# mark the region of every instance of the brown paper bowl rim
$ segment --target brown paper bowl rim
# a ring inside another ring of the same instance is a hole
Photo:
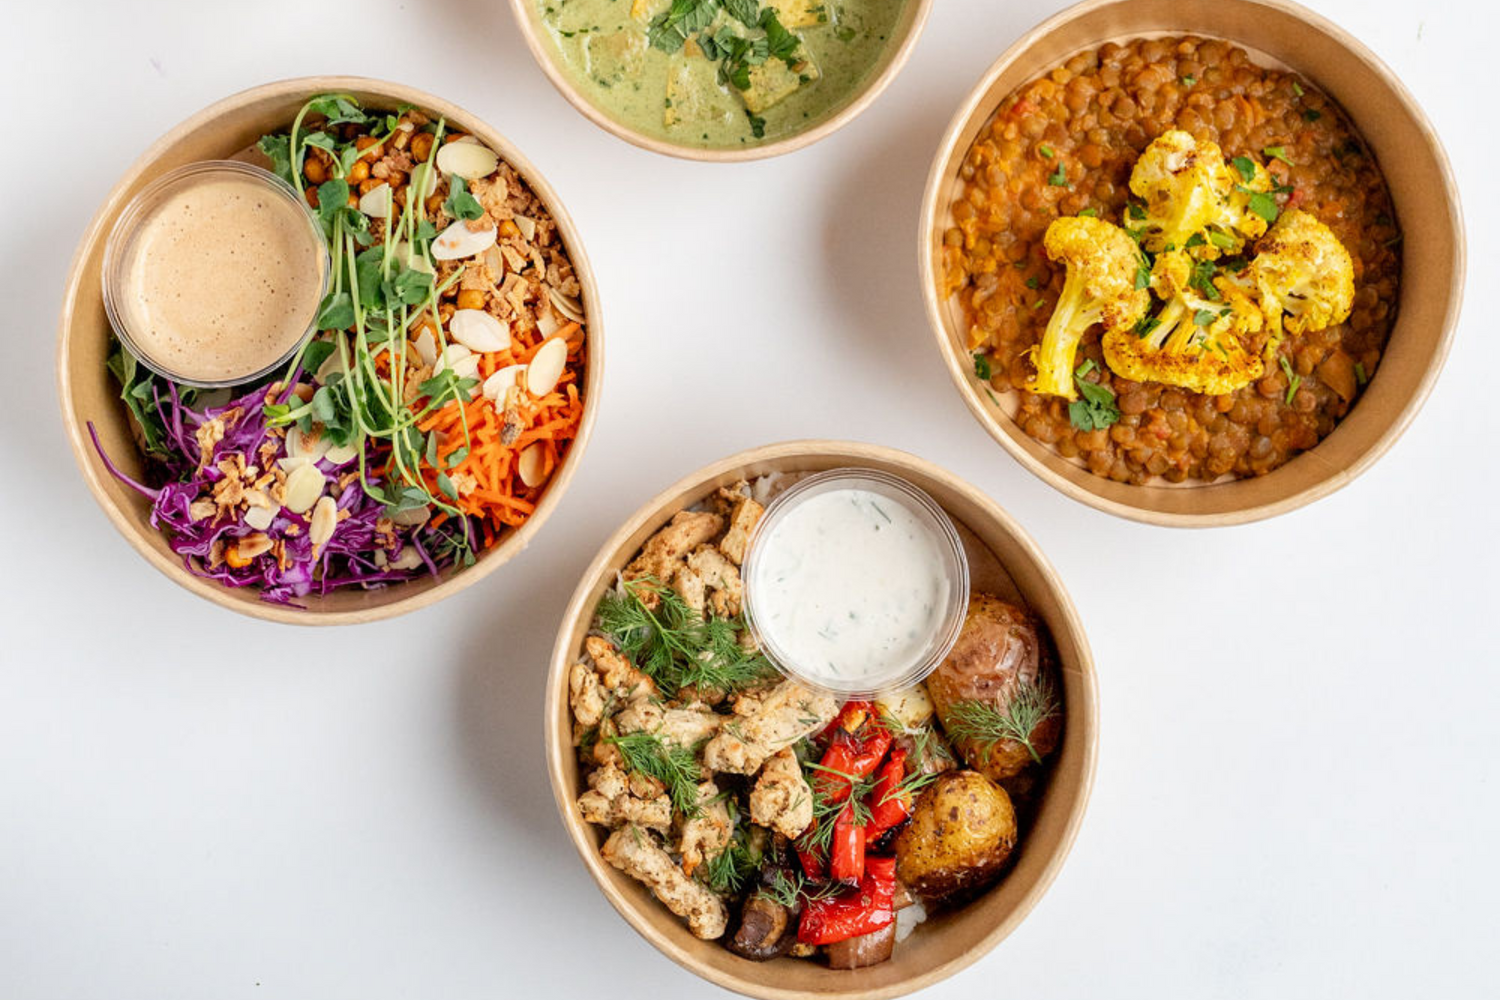
[[[724,163],[752,161],[774,157],[800,150],[838,131],[868,109],[886,90],[905,66],[923,31],[935,0],[907,0],[914,8],[903,37],[898,41],[890,59],[883,68],[860,83],[850,101],[836,112],[808,128],[774,141],[741,148],[704,148],[672,142],[641,132],[614,119],[590,101],[579,86],[567,77],[547,50],[537,25],[534,0],[509,0],[517,25],[529,51],[551,84],[575,110],[601,129],[641,149],[689,161]]]
[[[550,662],[544,709],[544,743],[549,777],[559,815],[573,845],[601,893],[634,931],[680,967],[720,987],[763,1000],[797,1000],[813,995],[849,1000],[888,1000],[930,986],[963,970],[991,951],[1021,923],[1052,885],[1071,851],[1086,813],[1095,775],[1098,745],[1098,685],[1092,652],[1075,606],[1062,580],[1033,539],[1007,511],[988,496],[949,471],[908,453],[882,446],[848,441],[814,439],[789,441],[741,451],[684,476],[648,500],[609,537],[588,566],[563,615]],[[699,960],[678,942],[690,932],[652,898],[642,907],[617,889],[611,876],[616,873],[599,856],[594,828],[581,819],[565,790],[578,769],[571,730],[560,727],[560,718],[570,719],[568,672],[577,651],[571,637],[579,623],[593,614],[598,583],[614,564],[622,565],[632,553],[624,550],[633,535],[719,478],[750,466],[782,461],[792,470],[797,459],[831,458],[851,468],[869,462],[932,478],[976,508],[1014,542],[1037,573],[1057,608],[1057,622],[1048,621],[1053,632],[1064,631],[1076,651],[1075,661],[1064,666],[1079,677],[1079,693],[1068,693],[1066,726],[1083,730],[1079,779],[1070,801],[1062,803],[1067,815],[1057,839],[1046,848],[1047,858],[1040,874],[1018,903],[988,930],[975,946],[904,980],[874,990],[860,985],[857,970],[847,988],[809,991],[782,987],[713,967]]]
[[[384,620],[431,605],[480,581],[521,552],[550,517],[568,488],[586,449],[598,411],[604,364],[603,321],[594,274],[578,230],[557,194],[539,170],[506,136],[466,109],[427,92],[401,84],[360,76],[311,76],[286,79],[252,87],[216,101],[171,128],[148,147],[113,186],[83,232],[71,260],[60,313],[56,365],[57,388],[61,415],[75,460],[92,495],[117,530],[149,564],[181,587],[219,606],[254,618],[295,625],[342,625]],[[106,487],[114,481],[95,453],[84,422],[77,412],[69,374],[72,335],[80,303],[80,288],[91,252],[104,238],[133,186],[178,142],[222,116],[263,100],[325,92],[361,92],[415,105],[444,116],[485,139],[520,174],[552,214],[581,284],[589,322],[583,412],[579,430],[540,502],[528,521],[468,567],[447,571],[437,584],[407,596],[400,596],[402,584],[385,591],[395,596],[380,605],[336,611],[319,609],[313,594],[305,610],[234,597],[227,587],[191,574],[177,557],[148,543],[144,532],[128,519]]]
[[[1443,329],[1418,384],[1374,443],[1343,469],[1326,462],[1323,476],[1316,482],[1288,496],[1212,513],[1172,512],[1121,502],[1097,493],[1092,482],[1085,486],[1060,474],[1021,445],[1023,432],[1008,415],[996,413],[987,405],[970,375],[972,359],[954,341],[936,288],[940,265],[935,258],[933,235],[944,214],[945,170],[970,122],[993,113],[986,93],[1012,64],[1038,42],[1061,27],[1103,8],[1123,5],[1120,0],[1084,0],[1042,21],[1007,47],[970,90],[951,119],[932,162],[922,202],[917,239],[920,276],[929,326],[950,376],[967,408],[984,429],[1029,472],[1071,499],[1121,518],[1158,526],[1200,528],[1244,524],[1281,515],[1333,494],[1367,470],[1397,442],[1421,409],[1440,376],[1456,334],[1467,269],[1466,237],[1458,187],[1449,156],[1426,114],[1400,78],[1369,48],[1334,22],[1292,0],[1237,0],[1290,15],[1330,38],[1387,84],[1403,111],[1429,140],[1446,200],[1454,242],[1453,276],[1447,292]],[[1193,490],[1229,490],[1253,480],[1184,486]],[[1317,446],[1292,460],[1317,460]],[[1095,47],[1111,39],[1103,36],[1092,43]],[[1246,44],[1227,37],[1232,44]]]

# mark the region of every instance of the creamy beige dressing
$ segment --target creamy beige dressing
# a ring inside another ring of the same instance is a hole
[[[257,178],[224,173],[189,178],[165,193],[142,219],[125,252],[120,271],[124,286],[116,300],[134,350],[166,373],[196,382],[224,383],[256,376],[284,358],[310,329],[323,293],[327,264],[322,245],[301,208]]]
[[[794,670],[811,680],[839,687],[857,686],[875,688],[907,672],[928,650],[947,613],[950,590],[944,540],[906,504],[867,489],[845,488],[818,493],[801,500],[755,541],[756,555],[747,587],[754,591],[755,626]]]

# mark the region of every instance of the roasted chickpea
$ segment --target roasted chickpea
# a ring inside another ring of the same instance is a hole
[[[381,141],[372,136],[363,135],[356,138],[355,145],[362,159],[367,158],[372,159],[380,154],[381,146]]]
[[[322,158],[316,155],[310,155],[305,158],[303,165],[303,174],[308,181],[314,184],[323,184],[328,178],[328,172],[327,165]]]
[[[456,302],[459,309],[483,309],[485,302],[485,297],[483,292],[475,289],[463,289],[458,294]]]
[[[356,185],[368,178],[370,170],[369,161],[362,159],[358,159],[350,169],[346,179],[352,185]]]
[[[413,137],[410,144],[411,154],[417,162],[425,162],[431,154],[434,138],[432,134],[427,132],[420,132]]]

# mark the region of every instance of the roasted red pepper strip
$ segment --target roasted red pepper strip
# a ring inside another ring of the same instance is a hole
[[[886,831],[904,822],[910,816],[910,802],[907,794],[898,790],[905,777],[907,751],[901,747],[895,747],[881,768],[873,790],[869,798],[871,818],[866,827],[867,840],[874,840]]]
[[[817,848],[805,848],[799,845],[795,845],[795,850],[804,874],[808,879],[815,881],[824,881],[827,876],[826,862]]]
[[[895,858],[874,857],[866,860],[866,874],[860,885],[832,898],[809,901],[801,916],[797,939],[804,944],[819,945],[829,944],[878,930],[894,920],[893,902],[895,886]]]
[[[845,703],[835,717],[817,736],[818,742],[824,742],[841,730],[852,733],[858,729],[866,719],[872,716],[876,710],[871,702],[854,700]]]
[[[891,746],[892,736],[888,730],[874,722],[874,713],[865,713],[866,722],[856,730],[836,730],[820,762],[821,769],[815,779],[820,796],[827,803],[836,804],[846,800],[850,794],[853,782],[861,780],[874,773]]]
[[[853,803],[848,803],[840,812],[835,822],[832,841],[830,872],[832,879],[837,881],[858,882],[863,878],[865,871],[865,856],[866,830],[864,826],[855,823]]]

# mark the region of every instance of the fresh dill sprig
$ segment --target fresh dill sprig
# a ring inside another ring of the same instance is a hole
[[[739,642],[745,626],[741,618],[704,617],[674,591],[653,578],[645,577],[626,582],[623,593],[608,592],[597,607],[595,624],[670,697],[685,687],[729,693],[763,680],[774,672],[770,662],[760,653],[747,651]],[[657,599],[654,610],[642,598],[653,594]]]
[[[698,785],[702,780],[702,773],[694,750],[669,742],[654,734],[642,731],[620,736],[608,737],[604,742],[618,747],[628,768],[660,781],[665,787],[675,809],[685,815],[694,815],[699,809]]]
[[[808,760],[803,767],[820,773],[808,775],[808,781],[813,790],[813,822],[796,842],[804,850],[829,848],[838,817],[846,808],[850,809],[852,824],[859,826],[867,825],[872,817],[867,801],[879,780],[877,776],[858,778],[848,773]],[[849,788],[849,794],[834,801],[833,792]],[[819,779],[821,775],[831,775],[838,780]]]
[[[703,864],[699,870],[701,880],[713,891],[722,895],[732,895],[738,893],[749,878],[758,872],[763,855],[749,843],[745,827],[740,826],[726,847]]]
[[[842,892],[845,887],[839,883],[829,883],[818,885],[811,883],[799,872],[777,869],[772,875],[769,881],[758,890],[758,894],[788,909],[794,909],[800,901],[814,901],[829,898]]]
[[[1032,735],[1038,726],[1058,713],[1060,705],[1050,680],[1041,678],[1021,684],[1002,710],[990,704],[975,700],[964,700],[953,704],[945,724],[948,733],[953,739],[970,741],[983,748],[987,759],[997,743],[1009,741],[1022,745],[1036,762],[1042,760],[1032,741]]]

